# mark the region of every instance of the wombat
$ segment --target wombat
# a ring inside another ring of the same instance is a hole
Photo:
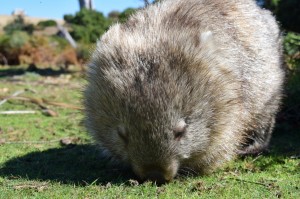
[[[113,157],[130,166],[141,179],[148,179],[161,183],[167,182],[173,179],[179,171],[184,169],[201,174],[210,172],[238,154],[258,153],[268,145],[281,98],[284,72],[281,66],[281,35],[275,20],[270,12],[260,8],[251,0],[244,1],[236,0],[165,0],[140,10],[125,23],[114,25],[100,38],[88,68],[87,77],[88,83],[84,91],[85,119],[86,127],[97,143]]]

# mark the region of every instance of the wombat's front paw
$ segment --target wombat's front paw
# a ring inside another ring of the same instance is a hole
[[[260,144],[256,142],[254,144],[242,147],[237,151],[237,155],[241,157],[244,157],[249,155],[252,156],[257,156],[262,154],[266,154],[269,153],[269,149],[267,144]]]

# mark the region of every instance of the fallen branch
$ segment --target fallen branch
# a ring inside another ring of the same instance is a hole
[[[21,91],[17,91],[10,96],[9,96],[5,98],[1,101],[0,102],[0,106],[5,103],[10,99],[19,95],[25,92],[25,90],[19,90]]]
[[[58,140],[41,141],[14,141],[16,142],[2,140],[2,142],[0,142],[0,144],[30,144],[28,145],[33,144],[45,144],[58,143],[62,140],[60,139],[56,139]]]
[[[36,114],[36,111],[26,110],[22,111],[0,111],[0,114],[3,115],[9,115],[24,114]]]
[[[16,96],[15,97],[11,97],[8,99],[14,99],[24,101],[28,101],[32,103],[36,104],[42,108],[43,109],[47,109],[47,108],[46,104],[61,107],[68,108],[76,110],[84,110],[81,107],[69,104],[59,102],[55,102],[51,101],[41,98],[26,97],[22,97]],[[4,98],[6,98],[5,96]]]
[[[56,106],[68,108],[76,110],[83,110],[83,108],[78,106],[73,105],[59,102],[55,102],[49,101],[45,99],[42,99],[43,102],[47,104]]]
[[[81,139],[77,137],[67,137],[65,138],[57,139],[53,140],[43,141],[7,141],[4,139],[0,139],[0,145],[7,144],[39,144],[45,144],[58,143],[63,146],[74,145],[78,143]]]
[[[226,179],[230,179],[245,183],[249,183],[263,186],[269,188],[272,186],[275,186],[271,183],[264,183],[252,181],[244,180],[237,178],[228,178]]]

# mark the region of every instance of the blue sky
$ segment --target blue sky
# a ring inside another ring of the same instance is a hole
[[[24,9],[28,16],[50,18],[59,19],[63,18],[63,14],[73,14],[79,10],[79,4],[78,0],[0,0],[0,15],[10,15],[14,9],[18,8],[20,9]],[[94,0],[94,6],[98,11],[103,12],[106,16],[111,10],[116,10],[121,11],[129,7],[139,7],[143,5],[143,2],[139,0]]]

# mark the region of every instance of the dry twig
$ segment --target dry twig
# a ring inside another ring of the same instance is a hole
[[[73,109],[76,110],[82,110],[82,108],[78,106],[73,105],[59,102],[55,102],[47,100],[43,98],[24,97],[15,96],[7,98],[5,95],[4,97],[0,97],[8,100],[8,99],[12,99],[24,101],[28,101],[32,103],[36,104],[42,108],[43,109],[47,109],[47,108],[46,104],[60,107]]]
[[[20,110],[22,111],[19,110],[17,111],[0,111],[0,114],[3,115],[10,115],[25,114],[36,114],[36,111],[28,110]]]
[[[23,184],[15,185],[14,188],[15,190],[30,189],[34,189],[38,191],[42,191],[48,188],[48,183],[30,183],[28,184]]]
[[[275,185],[272,184],[274,183],[266,183],[251,181],[245,180],[237,178],[228,178],[226,179],[230,179],[242,182],[244,183],[248,183],[255,184],[263,186],[267,188],[269,188]]]
[[[55,139],[57,140],[42,141],[8,141],[2,140],[4,141],[0,142],[0,144],[29,144],[27,145],[34,144],[47,144],[58,143],[62,140],[60,139]]]
[[[19,95],[25,92],[25,90],[19,90],[21,91],[17,91],[10,96],[6,97],[1,101],[0,102],[0,106],[5,103],[10,99]]]

